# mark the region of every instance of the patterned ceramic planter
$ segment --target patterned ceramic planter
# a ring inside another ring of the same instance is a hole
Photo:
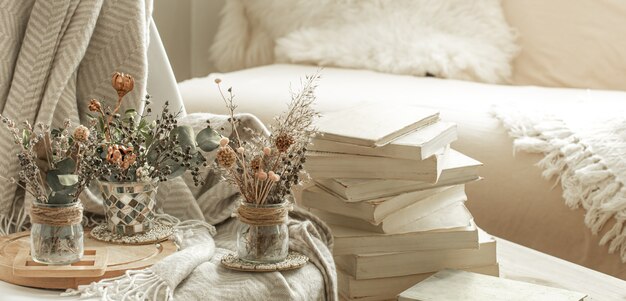
[[[99,181],[99,183],[104,200],[105,214],[107,224],[110,231],[120,235],[133,235],[143,233],[151,229],[154,221],[154,212],[156,203],[155,198],[158,186],[158,181],[148,182],[113,182]]]

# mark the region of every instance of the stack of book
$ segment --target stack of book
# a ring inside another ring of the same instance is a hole
[[[479,180],[478,169],[481,163],[451,148],[449,144],[457,139],[456,124],[441,121],[437,111],[415,107],[364,106],[356,109],[328,114],[322,117],[317,124],[320,135],[316,136],[308,151],[305,167],[315,184],[303,190],[299,203],[328,223],[335,238],[333,250],[337,267],[340,295],[346,300],[380,300],[395,299],[398,294],[439,270],[453,268],[498,276],[495,239],[478,229],[464,203],[467,199],[465,192],[465,183]]]

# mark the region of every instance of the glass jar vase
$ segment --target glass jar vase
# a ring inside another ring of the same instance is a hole
[[[285,202],[278,204],[254,204],[243,201],[237,209],[240,223],[237,235],[237,249],[238,257],[242,260],[253,263],[274,263],[282,261],[287,257],[289,249],[289,235],[287,223],[288,219],[288,211],[289,203]]]
[[[49,265],[67,265],[78,261],[82,258],[84,251],[84,241],[83,228],[81,223],[82,219],[82,207],[80,204],[72,203],[70,204],[38,204],[33,206],[31,213],[31,257],[36,262]],[[44,223],[45,219],[51,221],[50,216],[61,210],[75,216],[64,219],[59,219],[58,222],[52,222]],[[44,217],[42,218],[33,215],[33,211],[46,212],[37,214]]]
[[[153,227],[156,204],[155,198],[158,186],[158,180],[150,182],[118,182],[98,181],[102,194],[106,221],[109,231],[115,234],[129,236],[147,232]]]

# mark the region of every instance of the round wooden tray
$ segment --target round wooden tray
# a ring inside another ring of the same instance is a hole
[[[177,248],[173,241],[168,240],[158,243],[143,245],[128,245],[110,244],[95,240],[85,231],[84,240],[86,253],[84,257],[97,256],[86,250],[99,250],[105,249],[105,256],[94,260],[96,262],[102,258],[106,258],[106,265],[104,272],[100,271],[98,276],[85,276],[85,272],[75,268],[83,264],[74,265],[74,267],[68,267],[68,277],[63,276],[63,266],[45,266],[36,268],[43,269],[49,267],[55,272],[54,277],[24,277],[15,274],[22,274],[14,270],[17,261],[25,257],[24,253],[29,250],[29,232],[22,232],[6,236],[0,237],[0,280],[19,285],[38,288],[59,289],[75,288],[79,285],[83,285],[106,278],[120,276],[128,270],[141,269],[151,266],[158,261],[175,252]],[[32,273],[40,276],[45,274],[39,273]]]

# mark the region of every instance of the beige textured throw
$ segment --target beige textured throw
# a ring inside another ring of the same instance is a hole
[[[586,210],[585,223],[594,234],[602,235],[601,245],[609,244],[609,253],[619,252],[623,262],[626,262],[626,199],[626,115],[626,103],[619,101],[611,103],[603,103],[592,97],[585,100],[573,100],[574,104],[569,107],[544,105],[541,111],[533,111],[511,108],[496,108],[494,113],[497,118],[501,120],[515,139],[515,148],[526,152],[544,153],[546,157],[537,164],[544,169],[543,175],[547,178],[556,178],[561,184],[566,204],[572,208],[582,207]],[[603,227],[613,218],[613,227]]]
[[[206,184],[201,187],[194,187],[192,179],[184,177],[160,184],[157,199],[159,205],[166,212],[184,220],[194,219],[204,220],[217,226],[217,234],[214,238],[207,232],[206,227],[198,228],[190,220],[177,227],[176,240],[182,250],[147,269],[129,272],[124,276],[95,283],[67,293],[71,295],[102,296],[103,300],[234,300],[337,300],[337,283],[335,266],[331,252],[332,246],[332,235],[328,227],[316,217],[297,209],[291,212],[289,222],[290,248],[310,257],[310,263],[296,271],[262,273],[249,273],[229,270],[220,266],[220,258],[228,252],[236,249],[236,228],[239,222],[231,216],[239,198],[237,190],[217,174],[211,173]],[[183,117],[180,123],[192,125],[196,131],[206,126],[206,119],[225,136],[230,136],[230,127],[226,125],[226,117],[212,114],[191,114]],[[267,131],[255,116],[239,115],[241,126],[261,132]],[[207,156],[207,160],[214,161],[213,153]]]

